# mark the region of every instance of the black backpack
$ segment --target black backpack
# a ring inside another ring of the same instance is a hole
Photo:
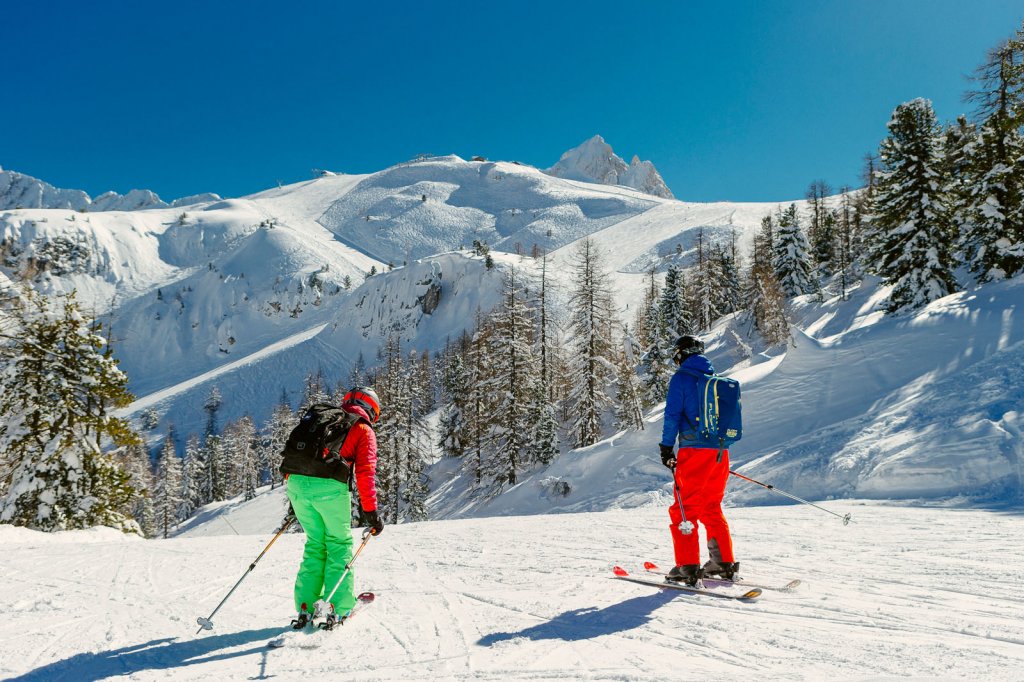
[[[350,485],[352,473],[349,463],[340,456],[339,450],[352,426],[359,421],[360,416],[347,412],[340,407],[324,403],[317,403],[308,408],[290,434],[282,451],[282,462],[279,469],[282,474],[296,474],[319,478],[331,478]]]

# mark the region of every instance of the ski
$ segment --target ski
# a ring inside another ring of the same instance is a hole
[[[801,584],[801,580],[797,579],[792,580],[784,585],[767,585],[742,579],[736,581],[709,577],[705,577],[701,580],[706,586],[710,584],[717,587],[736,585],[743,587],[755,587],[763,590],[776,591],[792,591]],[[648,561],[643,564],[646,571],[667,578],[667,574],[661,570],[658,566],[652,562]]]
[[[692,587],[673,582],[652,580],[634,577],[621,567],[615,566],[613,570],[614,578],[640,584],[659,588],[686,592],[688,593],[706,595],[721,598],[749,601],[756,600],[762,593],[761,589],[755,587],[740,593],[718,591],[714,589]]]
[[[327,625],[329,618],[317,623],[313,626],[300,630],[289,630],[266,643],[269,648],[280,648],[291,645],[301,648],[316,648],[320,646],[324,635],[319,635],[318,633],[331,631],[339,626],[344,625],[363,609],[375,601],[375,594],[371,592],[364,592],[357,596],[357,602],[351,611],[331,625]]]

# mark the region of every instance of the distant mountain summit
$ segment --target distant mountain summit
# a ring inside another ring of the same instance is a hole
[[[133,189],[124,195],[111,191],[102,194],[93,199],[83,190],[57,188],[44,181],[25,174],[0,168],[0,210],[26,208],[61,209],[99,211],[130,211],[181,206],[220,200],[219,195],[208,193],[182,198],[168,204],[152,191]]]
[[[616,154],[600,135],[595,135],[580,145],[564,153],[556,164],[545,171],[549,175],[562,178],[609,185],[621,185],[633,188],[648,194],[670,199],[674,197],[651,161],[641,161],[635,154],[629,165]]]

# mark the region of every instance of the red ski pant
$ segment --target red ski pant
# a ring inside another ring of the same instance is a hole
[[[669,511],[676,566],[700,564],[700,550],[696,523],[701,522],[705,527],[711,559],[733,563],[734,557],[730,531],[721,506],[729,473],[729,451],[724,451],[720,462],[716,462],[719,452],[717,448],[682,448],[677,452],[674,501]],[[682,533],[678,525],[685,519],[693,524],[690,534]]]

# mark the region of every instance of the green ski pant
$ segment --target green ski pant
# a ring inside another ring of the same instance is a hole
[[[351,505],[349,488],[337,480],[290,474],[287,483],[287,494],[296,516],[306,535],[306,542],[294,589],[296,611],[300,611],[304,603],[309,612],[313,612],[314,604],[333,590],[353,554],[353,540],[351,532]],[[354,574],[350,570],[331,600],[336,613],[344,614],[355,606]]]

